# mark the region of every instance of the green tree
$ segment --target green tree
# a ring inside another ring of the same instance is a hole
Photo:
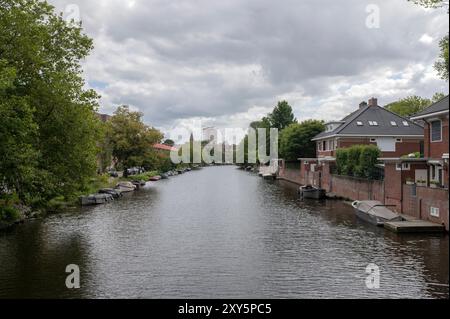
[[[312,120],[308,120],[300,123],[293,123],[283,130],[280,136],[280,151],[281,157],[288,161],[292,161],[300,158],[315,157],[316,153],[316,143],[310,140],[315,136],[325,130],[325,127],[323,121]]]
[[[0,59],[6,62],[7,67],[14,69],[15,77],[12,86],[5,92],[7,101],[15,98],[14,107],[10,106],[9,116],[15,118],[22,112],[28,126],[36,129],[36,134],[26,134],[27,138],[32,137],[31,141],[27,141],[31,153],[36,154],[34,174],[29,170],[22,171],[23,176],[15,180],[31,180],[36,196],[46,193],[45,197],[62,195],[67,196],[83,188],[91,176],[95,173],[98,131],[98,121],[95,117],[98,97],[94,91],[85,90],[80,61],[86,57],[92,48],[92,40],[82,33],[81,25],[69,24],[47,2],[38,0],[2,0],[0,7]],[[20,102],[14,97],[20,97]],[[9,152],[15,151],[10,147]],[[9,131],[9,135],[16,136]]]
[[[434,94],[432,98],[432,102],[434,103],[437,102],[445,97],[447,95],[444,93],[438,92]]]
[[[440,8],[446,6],[448,6],[448,1],[442,0],[407,0],[413,2],[416,4],[423,6],[427,8]]]
[[[111,126],[107,121],[106,123],[100,122],[99,126],[100,128],[100,134],[101,138],[99,140],[98,144],[98,148],[97,161],[98,169],[101,173],[105,172],[107,168],[111,166],[113,158],[113,151],[111,139],[112,134],[111,130]]]
[[[8,67],[5,60],[0,60],[0,163],[0,185],[18,194],[20,199],[24,201],[31,191],[32,183],[32,179],[36,170],[36,162],[38,154],[33,147],[33,141],[37,132],[37,127],[33,120],[33,111],[29,105],[25,97],[10,94],[9,91],[14,89],[13,83],[16,78],[16,72],[14,68]]]
[[[408,117],[421,111],[431,105],[432,101],[429,99],[418,96],[408,96],[408,97],[401,99],[398,101],[388,104],[385,108],[401,116]]]
[[[441,78],[447,81],[449,80],[449,37],[448,35],[441,39],[441,40],[439,44],[440,48],[440,53],[438,61],[436,62],[434,66],[438,73]]]
[[[449,37],[448,33],[445,37],[440,40],[439,45],[440,49],[440,53],[439,57],[434,66],[438,73],[440,77],[444,80],[449,81]],[[449,12],[449,0],[407,0],[412,1],[416,4],[420,5],[427,8],[432,8],[436,9],[440,8],[447,7],[447,15]]]
[[[109,121],[110,129],[110,138],[112,146],[112,154],[117,159],[119,164],[124,167],[143,166],[144,163],[148,163],[148,159],[154,156],[154,151],[152,146],[163,138],[161,132],[144,124],[142,120],[143,113],[131,111],[128,106],[119,106]]]
[[[169,146],[173,146],[172,147],[176,144],[175,143],[174,141],[170,139],[167,139],[162,143]]]
[[[287,101],[280,101],[276,107],[274,108],[273,112],[268,115],[268,120],[270,121],[270,125],[272,128],[276,128],[280,130],[281,131],[289,125],[297,122],[293,113],[292,108],[288,103]]]

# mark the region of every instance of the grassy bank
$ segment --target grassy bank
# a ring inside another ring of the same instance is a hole
[[[125,177],[120,178],[121,181],[129,181],[142,180],[147,181],[152,177],[159,175],[160,175],[160,172],[158,171],[148,171],[150,172],[141,173],[143,174],[129,176],[125,178]]]

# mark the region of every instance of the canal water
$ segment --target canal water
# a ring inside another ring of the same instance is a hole
[[[351,208],[340,201],[299,201],[295,186],[285,182],[264,180],[253,174],[229,166],[206,168],[152,184],[120,200],[101,206],[69,211],[40,220],[32,221],[0,235],[0,298],[368,298],[449,298],[449,238],[443,235],[397,235],[364,223],[356,219]],[[67,264],[77,264],[81,272],[81,289],[69,290],[65,285]],[[366,266],[376,264],[380,271],[380,289],[368,289],[366,285]]]

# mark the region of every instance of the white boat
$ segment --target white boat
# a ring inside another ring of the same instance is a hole
[[[403,219],[399,214],[395,213],[388,209],[389,205],[385,205],[378,201],[371,201],[354,201],[352,204],[355,210],[358,217],[368,222],[377,226],[384,226],[384,222],[395,221],[402,221]]]
[[[129,182],[119,182],[115,188],[117,190],[118,190],[123,193],[130,192],[132,192],[136,190],[136,186],[133,183]]]

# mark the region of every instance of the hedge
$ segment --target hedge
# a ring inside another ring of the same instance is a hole
[[[351,147],[339,149],[336,152],[336,166],[338,174],[343,175],[372,179],[376,177],[377,172],[376,165],[381,153],[378,147],[371,145],[355,145]]]

